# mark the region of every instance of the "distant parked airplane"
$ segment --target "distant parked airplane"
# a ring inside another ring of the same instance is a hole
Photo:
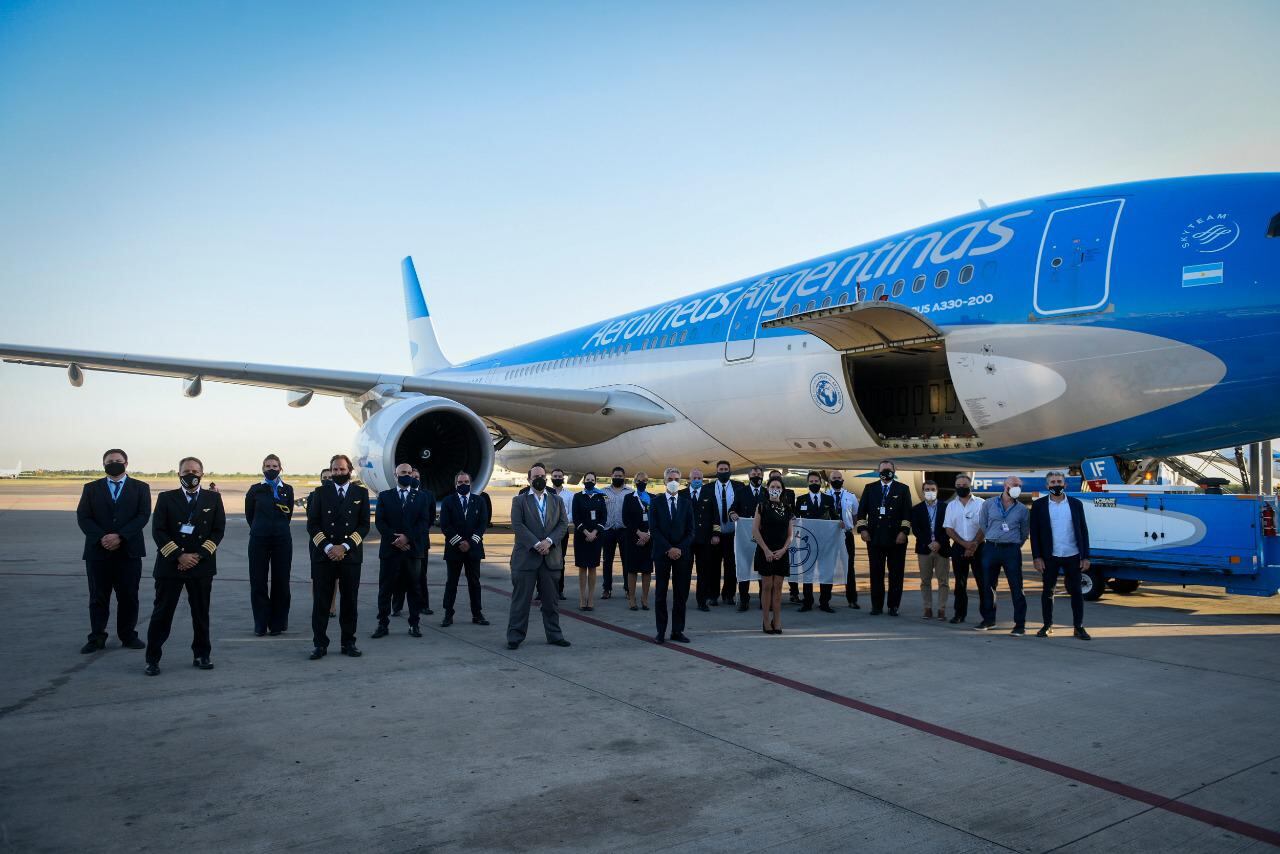
[[[0,469],[0,478],[7,478],[18,479],[22,474],[22,463],[20,459],[16,467],[11,469]]]

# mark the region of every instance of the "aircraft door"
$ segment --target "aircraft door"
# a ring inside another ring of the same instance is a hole
[[[1035,311],[1043,316],[1092,311],[1104,307],[1109,299],[1111,263],[1116,231],[1124,199],[1114,199],[1064,207],[1050,213],[1043,235],[1037,265],[1033,295]]]
[[[725,362],[737,362],[750,360],[754,356],[756,340],[763,314],[767,309],[767,298],[774,285],[762,283],[747,289],[737,301],[732,315],[729,320],[725,343]]]

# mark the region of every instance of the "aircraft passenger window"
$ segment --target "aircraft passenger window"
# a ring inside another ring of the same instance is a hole
[[[935,288],[941,289],[946,286],[949,276],[949,272],[945,269],[937,271],[934,283]]]
[[[960,270],[958,278],[958,283],[962,285],[968,283],[972,279],[974,271],[973,265],[966,265]]]
[[[915,277],[913,281],[912,288],[912,293],[919,293],[924,290],[926,282],[926,277],[922,274]]]
[[[680,343],[686,343],[688,336],[688,328],[681,331],[679,339]]]
[[[791,315],[799,314],[800,310],[799,304],[793,304],[791,308]]]
[[[822,308],[829,308],[832,304],[832,297],[828,296],[824,298],[824,299],[821,305]]]
[[[895,298],[900,297],[905,289],[905,279],[899,279],[894,282],[891,291],[891,296]]]
[[[631,342],[627,342],[625,345],[624,350],[625,353],[629,353],[631,350]]]
[[[860,302],[866,300],[867,293],[865,288],[859,287],[857,290],[857,300]]]
[[[846,305],[849,301],[849,292],[844,292],[840,294],[838,301],[838,305]]]
[[[668,338],[667,334],[663,334],[660,340],[659,347],[667,347]]]
[[[811,311],[815,309],[816,305],[816,301],[810,300],[806,306],[806,311]]]
[[[886,286],[882,283],[875,287],[872,296],[872,301],[878,301],[885,293]]]

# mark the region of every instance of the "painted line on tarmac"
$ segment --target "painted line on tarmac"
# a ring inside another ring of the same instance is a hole
[[[1048,759],[846,696],[674,642],[659,645],[669,651],[690,656],[805,694],[1037,769],[1253,839],[1280,847],[1280,831],[1259,826]],[[651,636],[589,616],[562,610],[560,615],[659,647]],[[482,585],[489,591],[510,598],[512,593],[490,585]]]

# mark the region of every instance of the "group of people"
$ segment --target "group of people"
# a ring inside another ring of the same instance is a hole
[[[954,499],[941,505],[936,482],[924,481],[923,500],[914,504],[891,459],[880,462],[878,479],[854,496],[840,471],[807,473],[808,490],[798,495],[785,485],[780,471],[751,467],[746,484],[732,479],[730,463],[721,460],[711,481],[696,467],[683,487],[678,468],[665,469],[661,489],[650,492],[648,475],[638,472],[629,488],[623,467],[612,469],[609,486],[600,490],[595,472],[586,472],[581,492],[570,493],[562,469],[536,464],[512,505],[512,601],[506,643],[515,650],[527,636],[530,607],[539,603],[547,642],[568,647],[558,621],[570,534],[578,577],[579,610],[593,611],[597,570],[603,566],[601,598],[611,598],[615,554],[620,561],[629,609],[648,610],[653,588],[657,643],[686,642],[686,606],[691,585],[699,611],[722,605],[750,610],[749,582],[737,580],[735,543],[739,520],[750,520],[764,634],[781,634],[782,585],[791,575],[790,547],[798,518],[838,522],[848,557],[846,605],[860,609],[853,559],[858,538],[867,549],[872,615],[899,615],[909,536],[914,536],[925,619],[946,620],[948,594],[953,590],[952,624],[967,620],[969,575],[975,578],[983,632],[995,627],[997,578],[1003,570],[1013,600],[1015,636],[1026,633],[1021,547],[1030,538],[1035,569],[1043,575],[1041,637],[1053,630],[1053,592],[1060,573],[1071,597],[1074,636],[1086,640],[1080,575],[1089,569],[1088,530],[1081,502],[1064,494],[1064,474],[1048,475],[1048,494],[1028,507],[1019,501],[1021,480],[1009,477],[1000,496],[986,501],[972,493],[968,476],[956,477]],[[328,655],[328,625],[337,599],[341,654],[357,658],[357,598],[366,537],[375,526],[380,536],[376,639],[389,635],[390,617],[407,604],[410,636],[421,637],[421,615],[430,615],[426,568],[433,526],[443,535],[446,582],[442,628],[453,624],[459,580],[467,581],[472,622],[485,627],[479,573],[493,512],[487,493],[472,493],[469,473],[456,474],[453,491],[437,500],[409,462],[396,466],[396,485],[378,495],[376,512],[347,455],[335,455],[306,503],[312,585],[312,661]],[[127,475],[128,457],[122,449],[110,449],[103,458],[106,477],[85,484],[76,515],[85,540],[91,630],[83,654],[105,648],[112,593],[117,599],[116,632],[125,648],[146,649],[146,674],[157,675],[180,595],[186,591],[193,624],[193,667],[212,670],[209,619],[211,587],[227,517],[217,489],[202,488],[203,464],[193,456],[179,461],[179,488],[159,494],[153,512],[149,485]],[[288,629],[294,495],[276,455],[263,459],[263,477],[245,495],[251,603],[256,636],[277,636]],[[148,519],[156,548],[155,599],[145,642],[138,636],[138,592]],[[832,585],[790,584],[790,600],[804,610],[832,611]]]

